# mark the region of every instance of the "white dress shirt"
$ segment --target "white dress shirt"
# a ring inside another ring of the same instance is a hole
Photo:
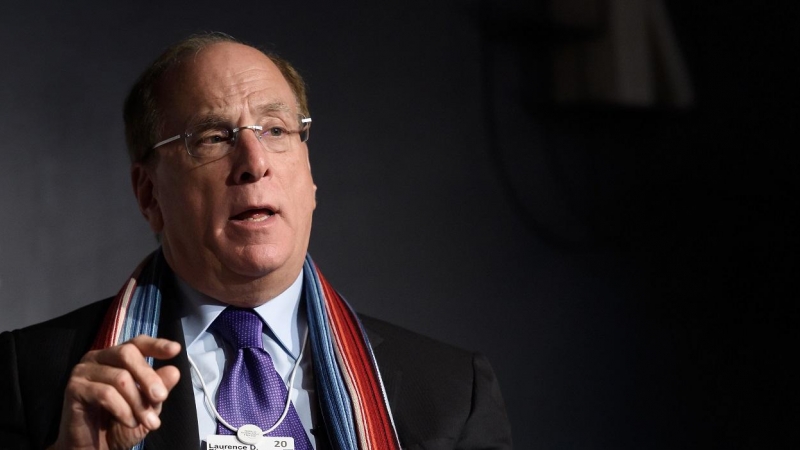
[[[196,291],[176,276],[178,290],[182,298],[183,307],[181,317],[187,352],[198,368],[212,397],[212,402],[216,405],[216,394],[225,366],[225,353],[223,349],[227,344],[206,330],[227,305]],[[290,374],[300,353],[307,327],[305,308],[301,304],[303,281],[302,270],[294,282],[285,292],[254,309],[266,325],[263,330],[264,349],[270,354],[276,369],[288,386]],[[316,448],[315,438],[309,431],[313,427],[312,412],[316,401],[309,342],[300,362],[290,394],[291,400],[312,444]],[[211,409],[207,407],[203,391],[196,373],[192,372],[192,376],[201,448],[205,448],[205,436],[217,433],[217,422]]]

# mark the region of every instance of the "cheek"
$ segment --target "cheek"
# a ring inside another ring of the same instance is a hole
[[[205,225],[212,217],[209,207],[214,197],[208,197],[212,193],[204,192],[201,184],[194,180],[174,179],[162,186],[162,196],[161,205],[164,228],[183,235],[202,233],[206,227]]]
[[[162,211],[162,207],[160,201],[160,196],[157,185],[154,185],[150,193],[150,197],[148,201],[148,205],[143,210],[146,219],[150,226],[152,231],[157,234],[163,232],[164,227],[164,223]]]

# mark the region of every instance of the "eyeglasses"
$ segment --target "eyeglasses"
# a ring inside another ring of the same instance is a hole
[[[153,150],[184,137],[186,149],[189,155],[198,158],[210,158],[221,157],[229,153],[235,148],[240,130],[251,129],[266,151],[277,153],[281,153],[292,149],[297,142],[292,136],[298,135],[300,143],[306,142],[309,138],[309,132],[312,119],[299,114],[298,120],[300,127],[296,130],[287,130],[285,121],[274,117],[265,118],[260,124],[244,126],[233,128],[224,123],[216,122],[201,123],[191,127],[182,134],[176,135],[155,144],[150,150]]]

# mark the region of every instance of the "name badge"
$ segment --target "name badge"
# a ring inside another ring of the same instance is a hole
[[[256,443],[243,443],[234,435],[208,435],[206,438],[207,450],[295,450],[294,438],[290,437],[281,437],[265,436]]]

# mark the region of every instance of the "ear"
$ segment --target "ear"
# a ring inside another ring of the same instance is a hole
[[[150,225],[151,229],[157,234],[161,232],[163,228],[163,219],[158,201],[158,194],[154,177],[154,167],[146,165],[142,163],[134,163],[131,168],[131,177],[132,185],[140,211]]]
[[[317,194],[317,186],[314,182],[313,186],[314,198],[313,209],[316,209],[317,201],[316,192]]]
[[[316,209],[317,201],[316,197],[317,189],[317,185],[313,182],[313,178],[312,176],[313,197],[313,209]],[[308,150],[306,150],[307,164],[309,169],[309,173],[311,172],[311,168],[310,157]]]

